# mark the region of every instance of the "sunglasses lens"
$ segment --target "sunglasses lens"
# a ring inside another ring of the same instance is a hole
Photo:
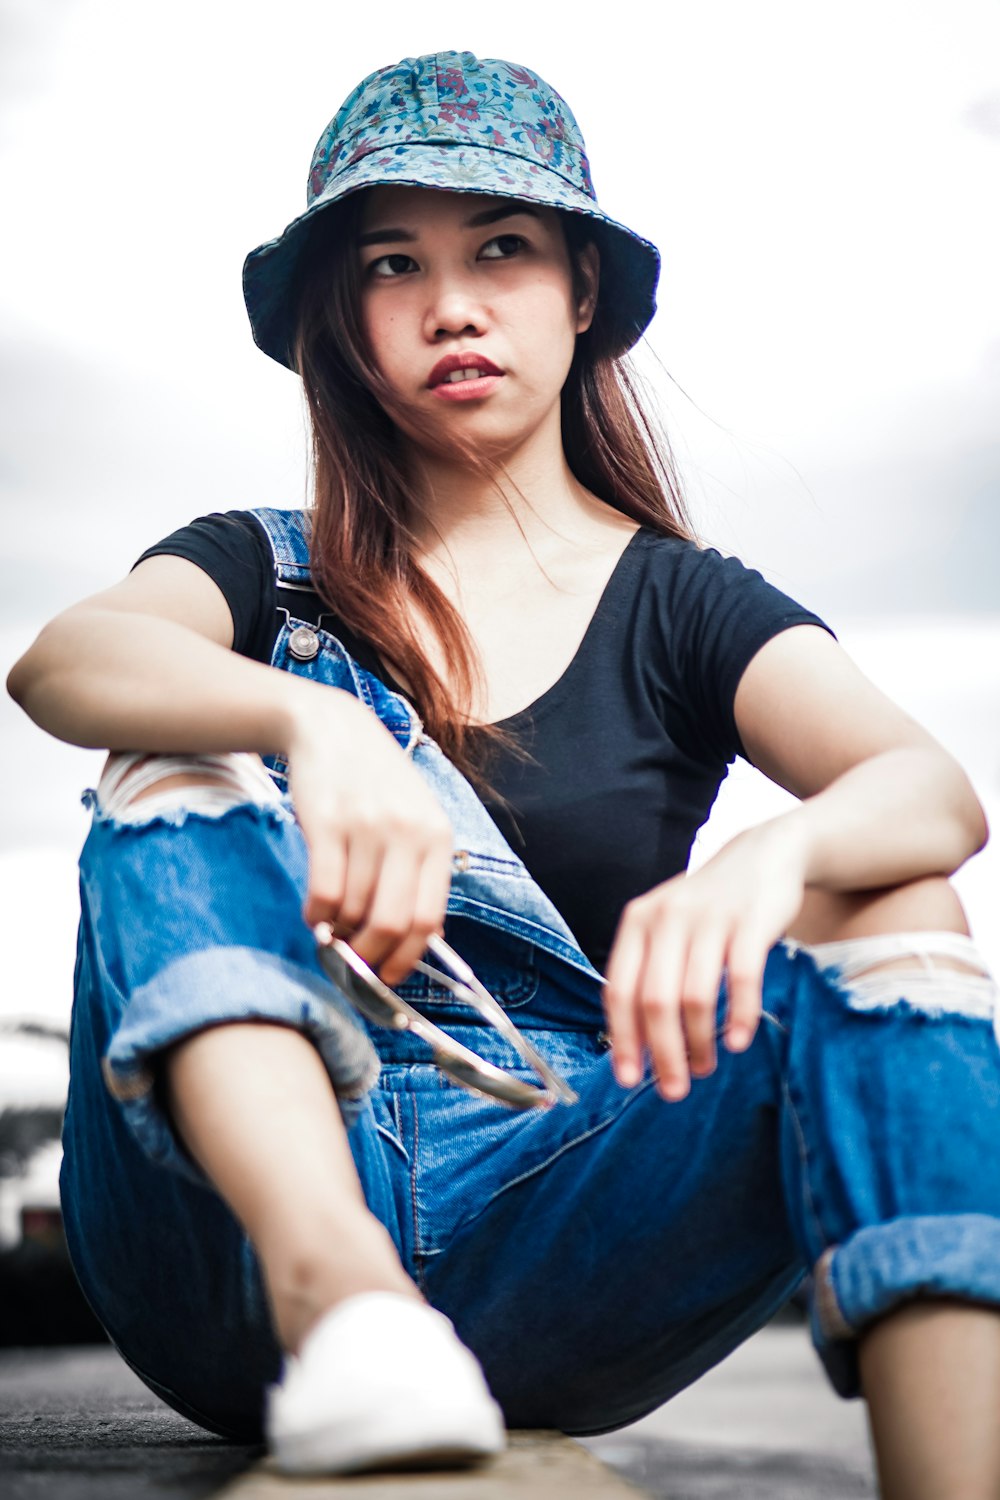
[[[469,1056],[457,1055],[440,1044],[445,1034],[414,1012],[390,992],[383,995],[376,976],[371,980],[354,965],[366,966],[342,940],[321,933],[317,928],[318,953],[324,970],[362,1016],[376,1025],[393,1030],[408,1029],[431,1046],[436,1066],[456,1083],[486,1098],[498,1100],[518,1109],[547,1107],[555,1103],[555,1096],[544,1089],[517,1079],[504,1070]],[[446,982],[456,997],[476,1002],[475,992],[438,970],[419,963],[417,967]]]
[[[323,946],[320,951],[322,964],[330,977],[347,995],[357,1010],[374,1024],[395,1029],[399,1026],[400,1013],[357,973],[335,948]]]

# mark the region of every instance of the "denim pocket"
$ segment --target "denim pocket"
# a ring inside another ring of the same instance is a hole
[[[540,983],[536,946],[528,941],[475,924],[476,932],[469,932],[474,924],[466,924],[461,939],[455,939],[449,933],[448,940],[471,966],[485,987],[506,1010],[526,1006],[536,995]],[[457,999],[445,984],[415,970],[394,990],[398,995],[416,1006],[431,1019],[460,1018],[470,1020],[476,1016],[476,1011]]]

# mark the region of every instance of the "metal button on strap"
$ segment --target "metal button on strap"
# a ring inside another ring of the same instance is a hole
[[[299,626],[292,631],[289,641],[289,649],[291,653],[297,660],[304,661],[312,660],[318,655],[320,648],[319,638],[314,630],[308,626]]]
[[[468,850],[461,849],[456,851],[453,855],[453,868],[458,871],[464,871],[468,869],[470,856]]]

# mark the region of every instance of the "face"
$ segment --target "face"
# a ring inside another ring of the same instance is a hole
[[[508,199],[414,187],[390,186],[371,189],[363,206],[358,239],[362,325],[370,354],[405,415],[401,423],[415,440],[431,438],[434,449],[446,448],[449,434],[475,439],[495,459],[508,457],[534,435],[548,428],[559,439],[559,396],[571,363],[576,336],[591,324],[597,272],[596,250],[585,255],[586,297],[574,294],[572,266],[556,211]]]

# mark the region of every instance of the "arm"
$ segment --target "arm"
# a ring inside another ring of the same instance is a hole
[[[223,593],[204,571],[181,557],[155,556],[140,563],[124,581],[62,613],[48,625],[8,675],[8,690],[36,723],[58,737],[84,746],[185,753],[232,751],[287,754],[295,811],[309,850],[309,883],[303,919],[334,922],[390,985],[401,981],[424,952],[430,932],[441,932],[450,884],[452,832],[449,820],[426,781],[371,710],[350,693],[245,659],[232,652],[233,622]]]
[[[51,621],[12,669],[6,682],[11,695],[39,726],[59,738],[85,747],[180,752],[240,750],[273,753],[287,749],[297,712],[319,710],[320,699],[335,699],[337,692],[233,654],[233,622],[223,593],[204,571],[183,558],[158,555],[141,563],[120,583],[71,607]]]
[[[608,963],[605,1003],[619,1080],[626,1086],[638,1081],[643,1045],[651,1050],[663,1097],[679,1099],[688,1092],[688,1072],[701,1077],[713,1070],[716,999],[724,968],[729,996],[726,1043],[733,1052],[749,1046],[761,1007],[762,974],[768,952],[798,915],[808,885],[840,890],[874,888],[934,873],[950,873],[985,844],[988,834],[985,815],[962,769],[933,737],[867,680],[828,633],[815,625],[799,625],[777,634],[756,653],[740,679],[733,710],[747,755],[772,779],[802,799],[798,807],[737,835],[696,872],[669,879],[626,905]]]
[[[734,714],[749,759],[771,779],[804,800],[777,819],[803,847],[805,884],[838,890],[876,888],[936,873],[949,875],[987,843],[989,827],[982,807],[964,771],[954,758],[922,727],[880,691],[859,670],[829,634],[817,626],[805,625],[786,630],[766,643],[747,666],[735,695]]]

